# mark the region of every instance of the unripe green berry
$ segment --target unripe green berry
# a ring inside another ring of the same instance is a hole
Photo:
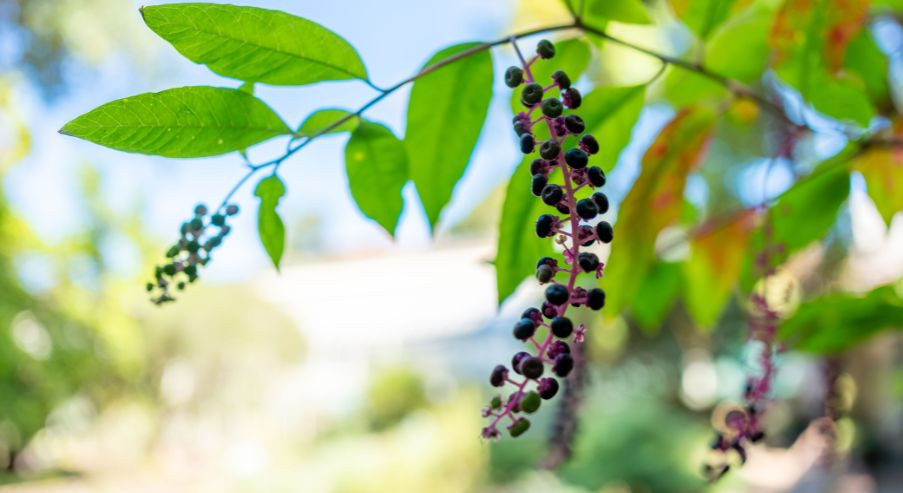
[[[551,281],[555,274],[552,268],[547,265],[543,265],[538,267],[536,273],[537,280],[542,284],[549,283],[547,282]]]
[[[526,432],[530,427],[530,421],[525,418],[520,417],[508,428],[511,436],[516,438]]]
[[[540,396],[537,392],[532,391],[527,393],[521,398],[520,405],[521,409],[525,412],[531,414],[540,408],[542,398]]]
[[[497,395],[493,397],[490,403],[491,408],[494,409],[498,409],[501,407],[502,403],[501,397]]]

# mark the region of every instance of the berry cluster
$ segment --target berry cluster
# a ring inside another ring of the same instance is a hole
[[[497,365],[490,375],[490,385],[501,388],[510,383],[515,389],[505,397],[496,395],[482,413],[492,421],[481,431],[484,439],[500,438],[499,424],[504,419],[511,420],[506,429],[516,438],[530,428],[530,420],[517,414],[535,412],[543,401],[553,398],[559,390],[559,380],[546,374],[547,368],[556,377],[567,378],[578,362],[569,344],[583,342],[586,327],[581,323],[577,328],[565,314],[569,306],[599,310],[605,305],[605,292],[599,288],[586,289],[575,284],[580,273],[593,273],[596,279],[602,276],[603,265],[596,254],[579,250],[596,242],[609,243],[613,238],[612,225],[602,220],[593,226],[587,223],[609,210],[609,201],[604,193],[591,190],[604,186],[606,179],[601,167],[589,166],[590,156],[599,152],[599,144],[593,136],[585,133],[586,123],[574,113],[565,115],[565,111],[578,109],[582,101],[581,93],[572,86],[569,76],[560,70],[553,73],[549,85],[545,86],[533,79],[530,67],[540,59],[550,59],[556,54],[552,42],[543,40],[538,43],[535,55],[518,67],[510,67],[505,74],[505,83],[512,88],[521,87],[521,101],[526,109],[514,117],[513,126],[524,154],[538,153],[539,157],[531,163],[532,193],[560,214],[542,214],[535,223],[535,233],[542,238],[558,237],[557,241],[563,248],[563,262],[548,256],[538,260],[535,275],[541,284],[547,284],[544,303],[539,307],[527,308],[513,328],[514,337],[531,345],[532,351],[521,351],[513,356],[510,366]],[[560,274],[567,279],[562,282],[556,279]],[[539,135],[548,136],[539,142]]]
[[[783,252],[783,247],[779,245],[770,246],[771,230],[767,224],[764,231],[766,244],[762,251],[757,257],[757,266],[764,271],[763,292],[754,292],[750,297],[751,310],[748,318],[749,332],[749,339],[760,342],[762,346],[760,357],[760,372],[748,375],[743,395],[743,406],[734,408],[724,413],[723,419],[718,419],[719,428],[710,446],[715,453],[714,459],[704,464],[703,471],[709,481],[714,481],[724,476],[730,470],[729,455],[731,451],[736,453],[742,466],[747,460],[747,447],[751,444],[761,441],[765,436],[762,424],[762,419],[770,401],[769,396],[776,369],[774,358],[776,351],[776,340],[780,314],[769,305],[767,297],[768,279],[773,273],[771,254]]]
[[[146,289],[151,295],[151,301],[158,305],[176,300],[171,291],[172,285],[181,292],[190,283],[195,282],[198,278],[200,266],[205,266],[211,259],[210,253],[220,245],[231,229],[227,222],[228,217],[236,215],[240,209],[233,203],[222,208],[222,211],[208,216],[208,208],[200,203],[194,210],[194,215],[190,220],[183,222],[180,228],[180,240],[170,247],[166,254],[168,261],[155,267],[154,282],[147,282]]]

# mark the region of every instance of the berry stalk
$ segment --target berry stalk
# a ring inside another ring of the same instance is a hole
[[[608,198],[599,191],[586,198],[578,198],[577,192],[585,186],[600,187],[605,183],[604,173],[597,166],[588,167],[589,155],[599,152],[598,142],[590,134],[583,134],[586,125],[577,114],[564,115],[565,109],[574,110],[580,106],[583,98],[565,73],[559,70],[552,75],[552,83],[545,86],[534,79],[531,67],[540,60],[552,58],[555,53],[554,46],[545,39],[537,44],[536,54],[526,61],[518,50],[521,67],[510,67],[506,72],[506,84],[513,89],[523,84],[521,100],[526,109],[514,117],[513,126],[519,137],[521,151],[525,154],[538,153],[540,157],[531,162],[532,192],[567,218],[544,213],[536,221],[536,234],[543,239],[558,236],[557,241],[563,248],[563,262],[568,267],[559,267],[559,261],[548,256],[538,260],[536,276],[541,284],[549,284],[545,292],[546,300],[540,308],[528,308],[514,327],[513,334],[519,340],[531,343],[535,352],[520,351],[512,357],[511,369],[523,378],[512,378],[504,365],[496,365],[490,377],[490,383],[497,388],[511,383],[515,389],[504,401],[498,394],[483,411],[483,416],[492,418],[482,432],[485,439],[499,439],[498,424],[505,419],[509,419],[508,432],[516,438],[530,427],[528,418],[516,416],[521,412],[534,413],[543,401],[553,398],[561,387],[555,377],[543,377],[547,364],[558,378],[565,378],[574,368],[575,360],[568,342],[578,344],[583,341],[586,328],[583,324],[576,328],[566,316],[569,306],[586,306],[597,311],[604,306],[605,294],[599,287],[587,290],[576,285],[580,272],[594,273],[596,278],[602,277],[603,265],[595,254],[581,251],[581,246],[590,246],[596,241],[607,243],[613,239],[611,224],[603,221],[592,227],[583,223],[608,210]],[[537,145],[534,129],[541,121],[550,137]],[[556,274],[567,272],[567,280],[563,284],[555,281]],[[539,329],[548,331],[539,343],[535,335]],[[561,184],[551,183],[550,178],[560,172]],[[559,97],[546,97],[557,89]],[[530,384],[535,384],[535,390],[526,391]],[[538,109],[541,113],[537,118],[532,117]],[[581,135],[576,144],[572,140]]]

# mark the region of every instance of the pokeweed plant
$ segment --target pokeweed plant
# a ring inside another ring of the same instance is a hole
[[[860,173],[885,221],[903,206],[894,190],[903,180],[899,151],[903,126],[890,96],[886,58],[873,38],[869,20],[887,13],[885,2],[822,1],[817,8],[805,0],[734,2],[666,0],[667,8],[653,16],[639,0],[565,0],[571,20],[507,35],[492,41],[459,44],[440,50],[412,75],[385,88],[373,82],[357,50],[341,36],[310,20],[275,10],[209,3],[177,3],[145,7],[140,10],[145,24],[189,60],[237,82],[237,87],[180,87],[111,101],[65,124],[60,132],[118,150],[176,158],[192,158],[237,153],[247,168],[215,209],[197,205],[146,286],[154,303],[164,304],[197,278],[230,233],[229,218],[239,212],[232,199],[253,178],[257,178],[258,232],[265,251],[278,270],[284,253],[285,227],[277,209],[288,188],[279,175],[281,165],[326,134],[349,133],[344,158],[351,195],[362,213],[393,235],[403,208],[402,187],[412,181],[432,229],[469,164],[493,98],[493,50],[536,35],[568,34],[556,44],[542,39],[534,55],[504,73],[504,83],[515,90],[514,140],[525,156],[509,182],[502,210],[495,263],[499,304],[531,273],[545,286],[545,302],[523,312],[512,333],[529,347],[492,371],[489,382],[495,387],[514,386],[509,395],[494,397],[482,413],[489,419],[481,435],[499,439],[501,425],[516,437],[529,429],[528,415],[558,392],[564,379],[565,396],[560,410],[553,440],[571,440],[584,372],[581,345],[588,327],[573,322],[569,308],[605,309],[609,317],[624,316],[642,328],[659,327],[680,298],[691,320],[701,329],[714,327],[734,291],[749,292],[755,312],[751,336],[766,343],[765,373],[751,380],[744,411],[727,416],[731,432],[716,439],[716,451],[738,450],[762,437],[759,409],[769,398],[774,368],[771,355],[776,344],[821,353],[844,351],[887,326],[903,325],[903,303],[890,287],[879,288],[862,297],[820,292],[793,315],[780,319],[754,290],[755,276],[743,253],[754,236],[752,226],[767,216],[771,239],[789,255],[827,236],[849,192],[851,170]],[[751,131],[758,126],[808,139],[826,132],[847,144],[839,152],[806,170],[788,191],[752,206],[723,206],[697,222],[693,204],[684,199],[689,176],[707,165],[712,140],[755,142],[751,150],[730,148],[729,158],[740,163],[764,154],[768,139]],[[611,223],[595,219],[609,210],[609,197],[600,191],[648,100],[669,102],[675,113],[643,155],[638,177],[617,206],[619,240],[605,261],[589,249],[614,238]],[[256,84],[291,86],[350,80],[366,84],[376,95],[355,110],[326,106],[291,126],[253,92]],[[598,86],[584,94],[574,86],[582,78],[590,88],[599,71],[586,70],[612,44],[658,62],[661,68],[649,82],[631,86]],[[677,56],[635,44],[608,33],[608,22],[654,24],[665,10],[695,42]],[[404,136],[364,116],[370,108],[410,84]],[[274,138],[286,139],[285,151],[269,160],[252,162],[246,150]],[[692,251],[674,270],[664,258],[669,240]],[[850,310],[825,315],[825,299]],[[742,137],[724,135],[723,123],[744,129]],[[719,478],[727,469],[717,462],[708,471]],[[832,125],[811,124],[813,114]],[[604,267],[608,297],[600,284]]]
[[[530,420],[520,414],[530,414],[538,410],[542,401],[554,398],[561,386],[553,376],[568,378],[577,363],[570,344],[582,344],[587,328],[583,323],[576,326],[566,314],[570,306],[599,310],[605,305],[605,293],[599,286],[586,289],[576,284],[580,273],[590,273],[597,279],[602,277],[604,265],[595,253],[580,250],[597,242],[610,243],[614,237],[610,222],[598,221],[594,227],[585,223],[609,211],[608,197],[600,191],[582,193],[605,185],[606,177],[601,168],[589,165],[590,156],[599,153],[599,143],[586,129],[586,122],[571,110],[581,107],[582,95],[563,70],[555,70],[547,81],[535,80],[531,67],[555,56],[555,47],[549,40],[540,40],[535,53],[528,61],[521,57],[522,65],[509,67],[505,74],[505,84],[512,88],[520,88],[520,101],[524,108],[513,119],[514,132],[518,135],[520,150],[524,155],[537,155],[530,165],[532,193],[563,216],[545,213],[536,218],[534,230],[539,238],[557,237],[557,243],[563,247],[562,262],[547,256],[537,259],[536,278],[542,284],[547,284],[543,305],[526,309],[513,327],[513,337],[530,345],[532,351],[520,351],[513,356],[510,366],[498,365],[492,370],[489,380],[493,387],[513,386],[513,391],[506,396],[496,395],[482,413],[491,420],[483,429],[482,436],[487,439],[500,438],[499,422],[510,420],[505,426],[513,438],[529,430]],[[541,129],[545,139],[537,141]]]

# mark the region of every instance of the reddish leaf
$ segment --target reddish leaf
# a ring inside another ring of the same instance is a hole
[[[607,263],[606,276],[603,283],[608,293],[608,304],[611,308],[610,314],[616,314],[634,294],[655,258],[654,246],[657,235],[664,228],[678,221],[681,214],[686,177],[699,163],[714,125],[715,115],[710,109],[694,108],[681,111],[665,128],[647,151],[642,161],[641,174],[620,207],[611,257]]]

